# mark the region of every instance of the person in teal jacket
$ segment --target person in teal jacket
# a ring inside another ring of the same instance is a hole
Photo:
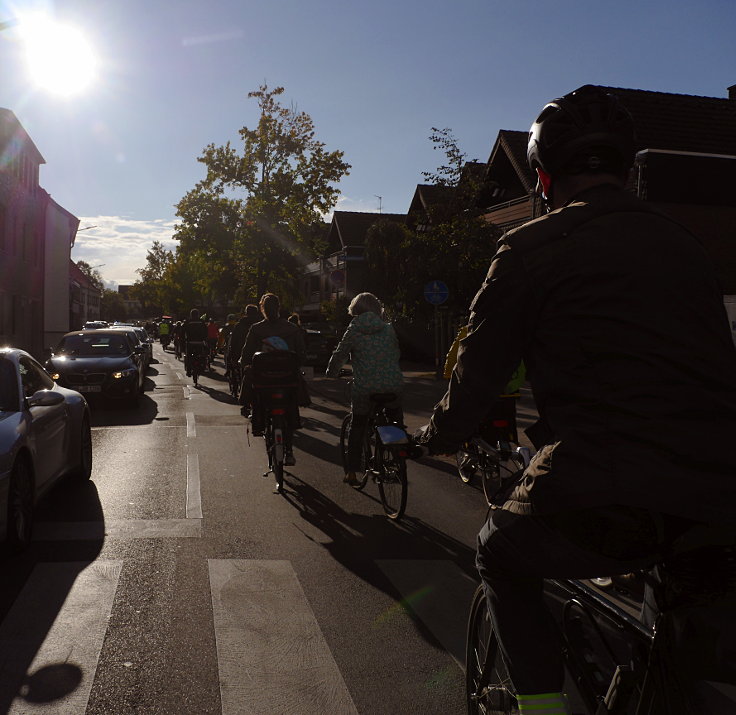
[[[403,378],[399,363],[400,352],[397,338],[393,327],[382,319],[382,305],[376,296],[368,292],[359,294],[351,301],[348,311],[353,318],[330,359],[326,373],[327,377],[337,377],[343,364],[350,358],[353,372],[353,380],[351,400],[352,421],[348,439],[348,468],[344,481],[352,485],[356,484],[356,472],[361,469],[362,446],[370,412],[370,394],[375,393],[395,393],[398,399],[386,407],[390,418],[402,423],[401,398]]]

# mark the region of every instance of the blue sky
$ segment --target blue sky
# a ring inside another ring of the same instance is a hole
[[[671,1],[535,0],[374,0],[370,3],[345,0],[67,0],[0,0],[0,22],[30,9],[42,9],[85,32],[99,59],[98,81],[82,95],[62,99],[31,87],[13,29],[0,32],[0,105],[14,111],[48,162],[41,170],[41,185],[62,205],[94,228],[80,233],[71,257],[98,264],[106,282],[132,282],[154,238],[170,243],[175,221],[174,205],[204,174],[196,158],[206,144],[237,141],[237,129],[257,123],[256,104],[245,95],[264,81],[287,88],[283,100],[310,114],[327,149],[342,149],[353,169],[341,184],[340,210],[377,211],[380,194],[384,212],[405,213],[422,172],[435,168],[442,159],[427,140],[432,126],[451,128],[469,159],[486,160],[499,129],[526,130],[545,101],[586,83],[721,97],[736,80],[736,4],[731,0]]]

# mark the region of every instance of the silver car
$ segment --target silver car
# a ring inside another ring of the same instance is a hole
[[[35,502],[61,477],[70,475],[80,480],[90,479],[92,469],[92,448],[89,411],[85,398],[77,392],[57,385],[47,372],[31,355],[19,349],[1,348],[0,353],[0,541],[5,540],[11,551],[22,550],[31,540]]]

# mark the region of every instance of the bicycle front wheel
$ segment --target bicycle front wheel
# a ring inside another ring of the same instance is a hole
[[[376,451],[381,450],[381,463],[379,469],[378,485],[381,501],[386,515],[392,519],[399,519],[404,513],[406,507],[408,487],[407,478],[406,461],[392,450],[381,446],[377,444]]]
[[[474,595],[469,616],[466,646],[466,694],[467,712],[471,715],[504,715],[518,712],[516,700],[511,691],[511,684],[507,669],[503,661],[498,642],[491,620],[487,601],[483,587],[479,585]]]

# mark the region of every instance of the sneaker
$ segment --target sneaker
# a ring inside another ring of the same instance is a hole
[[[278,485],[276,485],[273,490],[273,493],[276,494],[282,494],[284,491],[282,486]]]
[[[262,437],[264,433],[264,429],[262,426],[253,424],[251,428],[253,436],[258,437]]]
[[[241,406],[240,413],[243,417],[248,418],[251,416],[250,408],[247,406]]]
[[[284,461],[284,465],[287,466],[294,466],[296,463],[296,461],[292,451],[290,450],[285,453]]]
[[[343,482],[351,486],[357,486],[359,483],[356,476],[355,472],[349,472],[345,474]]]

